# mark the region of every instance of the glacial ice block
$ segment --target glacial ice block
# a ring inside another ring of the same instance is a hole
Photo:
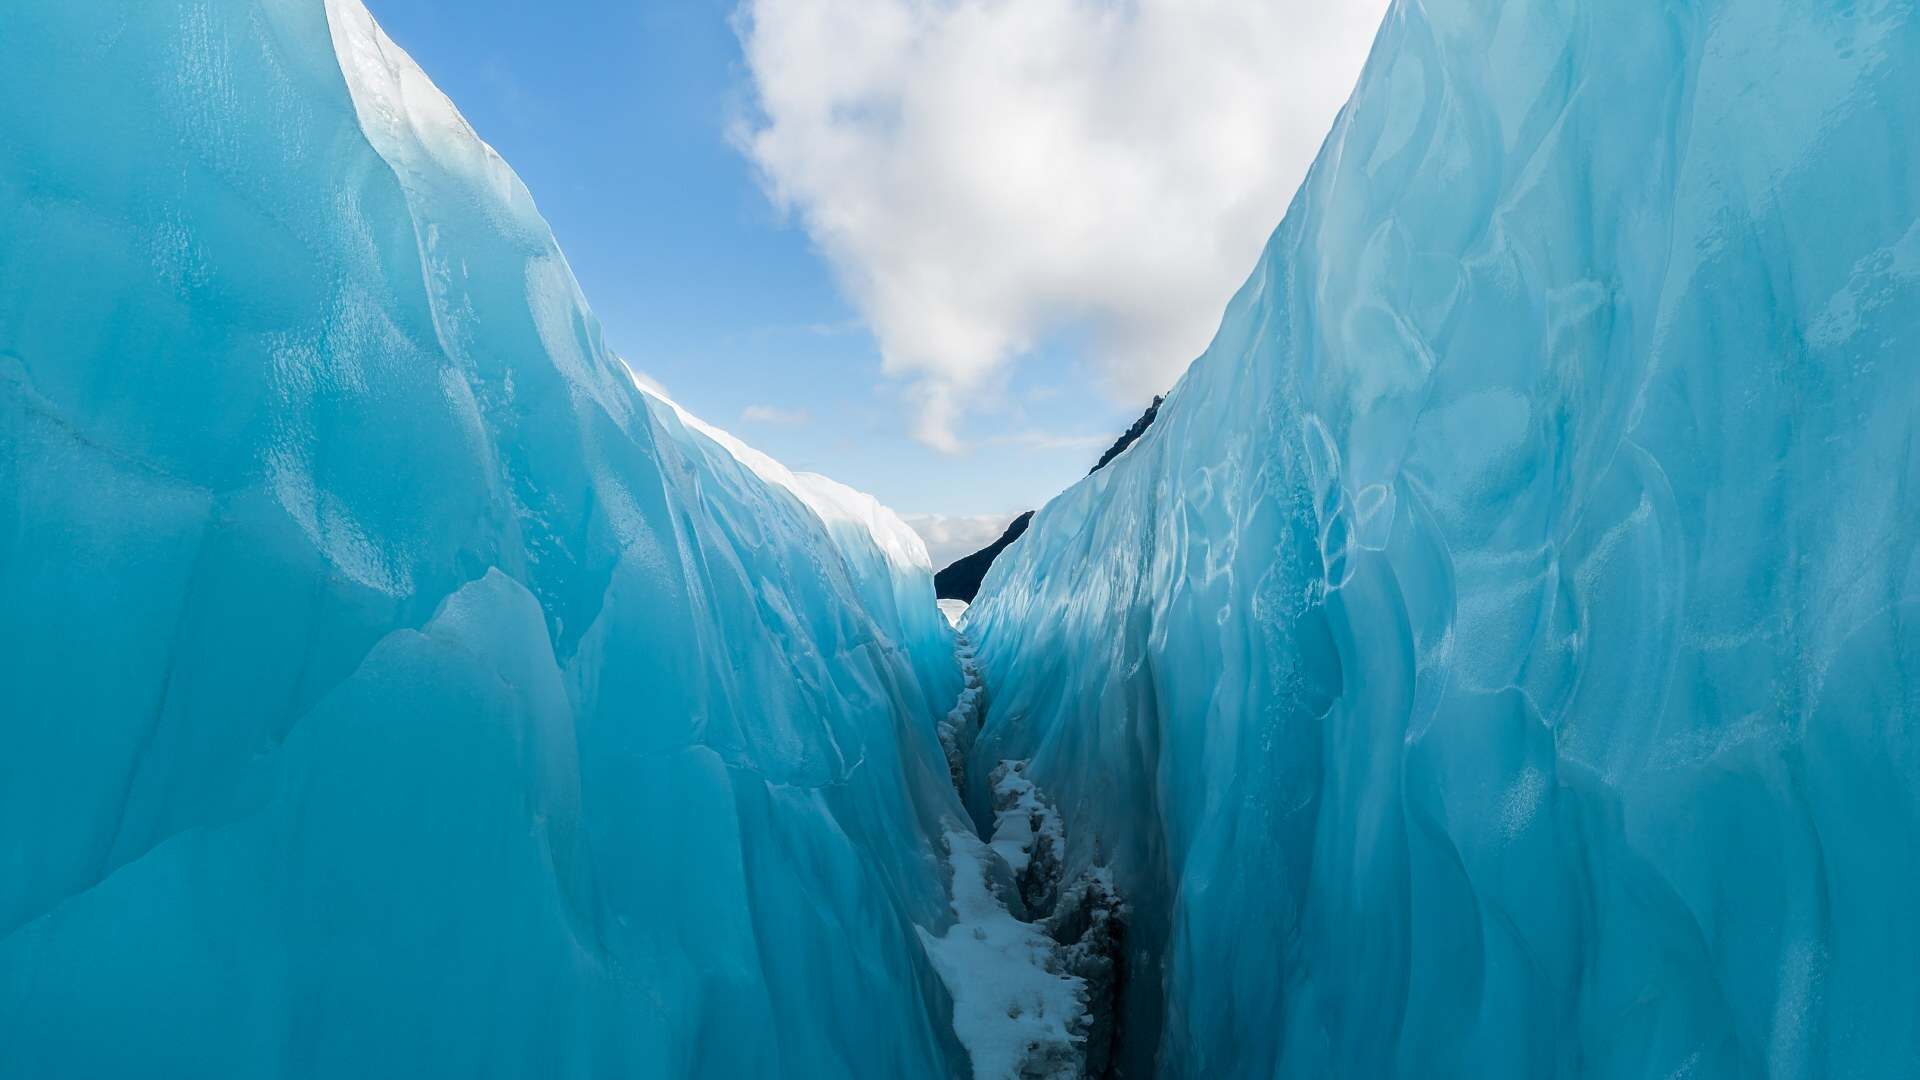
[[[962,1068],[947,994],[919,943],[951,922],[942,836],[960,814],[935,730],[962,686],[920,542],[882,507],[823,480],[773,481],[744,448],[636,389],[605,343],[527,190],[354,0],[215,0],[129,5],[31,1],[10,6],[0,38],[0,819],[0,1076],[944,1076]]]
[[[990,702],[970,774],[1018,758],[1063,812],[1074,867],[1106,858],[1135,913],[1127,1029],[1133,1074],[1180,1076],[1909,1076],[1920,1054],[1920,514],[1920,18],[1913,3],[1747,1],[1664,4],[1395,3],[1349,106],[1215,338],[1135,447],[1049,505],[993,570],[968,617]]]

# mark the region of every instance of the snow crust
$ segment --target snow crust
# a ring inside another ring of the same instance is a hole
[[[526,189],[354,0],[197,0],[145,6],[29,2],[9,10],[0,50],[0,624],[0,1073],[22,1076],[942,1076],[966,1069],[947,994],[920,940],[953,919],[943,834],[963,818],[935,730],[963,683],[919,541],[879,505],[820,478],[793,476],[634,386],[600,331]]]
[[[1036,787],[1026,776],[1026,762],[1003,761],[990,773],[989,784],[993,799],[995,825],[990,845],[1016,875],[1026,874],[1036,856],[1055,858],[1064,848],[1064,832],[1057,810],[1042,799]]]
[[[1077,1043],[1082,1039],[1071,1028],[1083,1011],[1084,984],[1079,978],[1055,971],[1057,948],[1041,927],[1016,919],[990,886],[990,873],[996,868],[987,845],[971,832],[956,830],[946,834],[951,868],[954,922],[941,935],[920,931],[928,953],[952,995],[954,1031],[968,1051],[974,1077],[986,1078],[1031,1078],[1035,1080],[1072,1080],[1079,1075]]]
[[[1348,108],[1218,333],[1130,452],[1053,501],[992,571],[968,616],[990,702],[966,769],[978,815],[996,762],[1016,759],[1061,810],[1070,876],[1105,852],[1132,912],[1124,1064],[1136,1076],[1872,1076],[1908,1074],[1920,1056],[1920,938],[1910,918],[1920,874],[1920,443],[1920,316],[1914,102],[1920,102],[1920,16],[1912,3],[1815,5],[1777,0],[1637,6],[1411,0],[1394,5]]]
[[[1036,869],[1057,871],[1058,826],[1043,840],[1010,824],[1009,818],[1058,820],[1036,790],[1018,779],[1014,762],[994,772],[994,788],[1021,789],[995,820],[990,844],[958,823],[945,834],[954,922],[941,932],[919,931],[927,952],[953,998],[953,1031],[966,1050],[973,1075],[984,1080],[1073,1080],[1084,1075],[1091,1060],[1103,1060],[1111,1035],[1093,1016],[1090,984],[1111,988],[1111,963],[1097,953],[1112,940],[1104,931],[1119,910],[1093,912],[1091,905],[1075,913],[1090,925],[1099,920],[1102,930],[1092,933],[1075,924],[1073,937],[1056,936],[1051,902],[1058,876],[1046,877],[1047,906],[1034,904]],[[965,758],[978,728],[984,693],[969,640],[961,633],[956,650],[966,685],[939,730],[957,791],[966,785]],[[1108,1036],[1099,1046],[1089,1045],[1089,1034]],[[1036,856],[1048,862],[1037,868]]]

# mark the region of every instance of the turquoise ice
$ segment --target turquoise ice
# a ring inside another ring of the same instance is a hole
[[[919,539],[879,506],[821,479],[794,476],[637,388],[600,333],[526,189],[354,1],[217,0],[129,5],[52,1],[10,7],[0,34],[0,692],[0,1075],[15,1077],[946,1075],[964,1058],[918,933],[951,921],[940,835],[961,815],[935,732],[962,683]]]
[[[1168,1076],[1778,1077],[1912,1075],[1920,1056],[1920,475],[1920,21],[1911,2],[1509,3],[1396,2],[1354,96],[1218,334],[1129,453],[1050,504],[993,571],[968,617],[991,701],[975,763],[1021,757],[1062,808],[1075,866],[1104,855],[1136,910],[1131,1055]]]
[[[527,189],[354,0],[18,1],[0,21],[0,1077],[940,1077],[1023,1069],[1070,1077],[1113,1030],[1125,1076],[1811,1077],[1912,1075],[1920,1058],[1920,209],[1920,16],[1913,1],[1396,2],[1352,100],[1217,336],[1131,450],[1042,509],[953,632],[935,606],[925,546],[884,506],[826,478],[792,472],[646,389],[608,348]],[[1101,894],[1126,946],[1115,968],[1038,916],[1041,898]]]

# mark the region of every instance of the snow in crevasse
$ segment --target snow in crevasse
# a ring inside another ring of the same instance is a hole
[[[1920,100],[1920,17],[1913,4],[1741,0],[1650,6],[1396,2],[1349,106],[1216,337],[1132,448],[1042,509],[964,612],[936,607],[924,545],[870,497],[775,462],[638,385],[609,349],[526,188],[354,0],[204,0],[129,6],[27,0],[0,33],[0,831],[0,1076],[1900,1076],[1920,1057],[1920,765],[1918,489],[1920,245],[1913,103]]]
[[[952,877],[954,924],[938,935],[921,930],[926,950],[954,999],[954,1032],[966,1047],[976,1077],[1034,1077],[1046,1080],[1070,1080],[1081,1075],[1074,1022],[1084,1013],[1082,980],[1050,969],[1056,964],[1057,945],[1041,928],[1015,918],[991,887],[986,845],[970,831],[946,833]]]
[[[1086,982],[1064,968],[1061,947],[1020,901],[1022,876],[1034,847],[1032,839],[1002,838],[997,824],[991,846],[969,828],[950,828],[943,837],[951,876],[953,923],[938,933],[920,931],[928,954],[952,996],[954,1032],[966,1048],[974,1075],[981,1077],[1027,1077],[1036,1080],[1072,1080],[1082,1074],[1088,1007]],[[943,723],[940,734],[957,762],[978,722],[982,687],[973,665],[971,645],[961,636],[957,642],[966,684],[952,714]],[[964,774],[956,771],[955,783],[964,786]]]

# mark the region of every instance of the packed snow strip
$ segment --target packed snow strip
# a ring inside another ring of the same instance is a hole
[[[1057,971],[1057,944],[1038,926],[1016,919],[988,883],[993,864],[989,847],[969,831],[955,828],[947,833],[954,923],[938,936],[921,929],[923,944],[953,999],[955,1033],[969,1053],[974,1075],[982,1080],[1076,1080],[1081,1075],[1079,1043],[1085,1038],[1074,1029],[1084,1024],[1084,981]]]
[[[1129,453],[1043,508],[1024,539],[995,564],[967,618],[992,701],[967,769],[976,779],[1010,759],[1061,808],[1069,875],[1103,844],[1134,912],[1125,1065],[1136,1076],[1904,1075],[1920,1057],[1920,938],[1907,929],[1920,869],[1920,439],[1920,278],[1912,258],[1919,193],[1920,16],[1912,3],[1824,6],[1777,0],[1643,7],[1411,0],[1393,5],[1351,103],[1215,338]]]
[[[1024,779],[1025,763],[1008,761],[993,770],[990,787],[995,792],[991,844],[955,828],[947,832],[955,924],[938,935],[922,930],[923,940],[954,1000],[954,1030],[968,1051],[975,1076],[983,1078],[1097,1078],[1115,1075],[1122,992],[1126,981],[1125,941],[1128,912],[1104,865],[1091,867],[1062,889],[1060,854],[1065,847],[1058,814],[1037,787]],[[956,646],[967,684],[940,733],[952,766],[955,789],[966,789],[965,754],[977,729],[984,692],[965,634],[959,634]]]
[[[954,1032],[968,1052],[973,1075],[981,1080],[1078,1080],[1084,1058],[1081,1048],[1087,1026],[1085,982],[1061,970],[1061,950],[1023,908],[1019,919],[1008,905],[1018,894],[1018,870],[1011,870],[1004,856],[1011,852],[1025,868],[1027,856],[1009,843],[1003,853],[963,828],[949,828],[945,834],[953,923],[938,935],[921,928],[921,941],[952,997]],[[973,663],[971,646],[962,634],[955,649],[967,683],[939,731],[952,765],[955,790],[964,789],[963,755],[977,727],[983,689]]]
[[[990,847],[1006,861],[1020,885],[1023,900],[1029,909],[1045,912],[1052,909],[1055,891],[1061,876],[1061,861],[1065,853],[1064,830],[1058,813],[1026,776],[1027,762],[1003,760],[989,776],[995,820]]]
[[[878,508],[822,482],[781,483],[629,383],[524,188],[356,2],[226,0],[130,6],[31,1],[10,8],[0,56],[0,521],[0,820],[0,1074],[152,1077],[402,1074],[413,1076],[952,1076],[965,1062],[917,929],[951,918],[943,827],[959,813],[935,728],[963,686],[922,556]]]

